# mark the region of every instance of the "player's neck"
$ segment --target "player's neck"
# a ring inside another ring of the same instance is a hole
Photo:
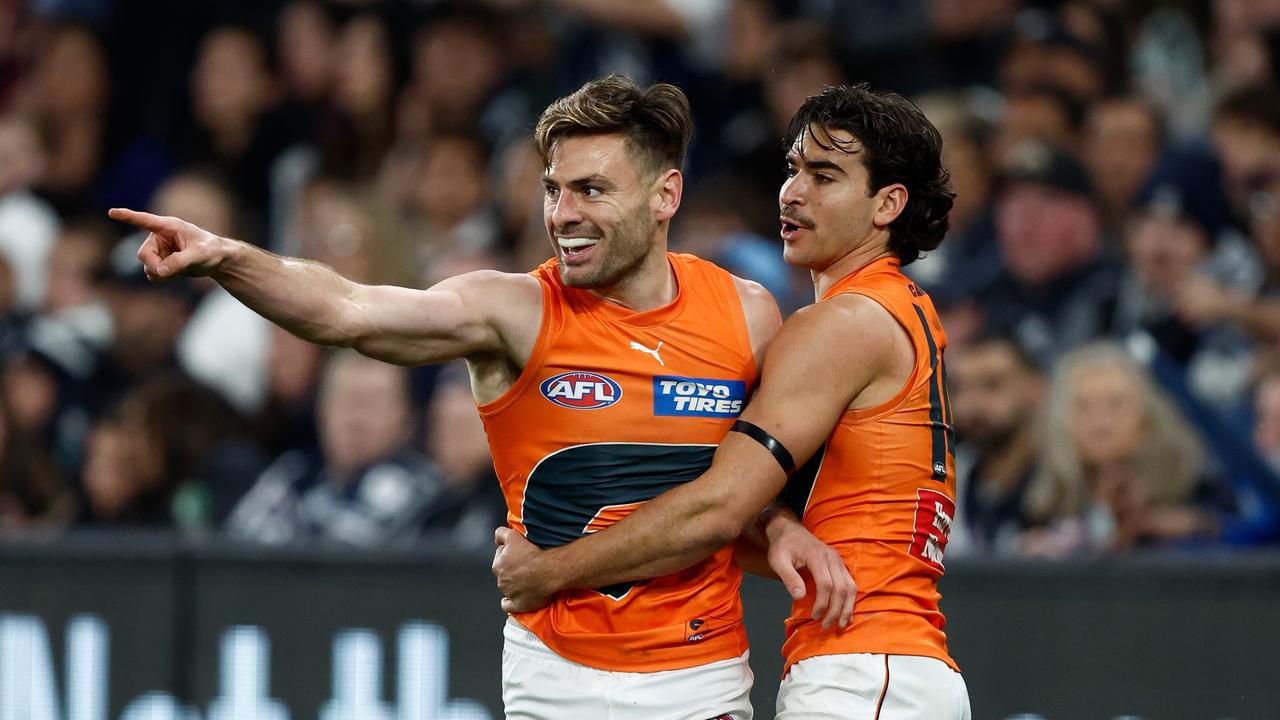
[[[887,233],[883,241],[861,243],[829,265],[819,270],[811,270],[811,276],[814,284],[816,300],[820,300],[834,285],[847,276],[875,261],[892,255],[887,246]]]
[[[609,287],[593,289],[588,291],[605,301],[622,306],[636,312],[643,312],[665,306],[674,300],[678,292],[678,285],[674,272],[667,257],[665,244],[650,253],[635,270],[629,273],[616,284]]]

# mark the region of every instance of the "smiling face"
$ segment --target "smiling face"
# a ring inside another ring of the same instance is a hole
[[[544,192],[544,223],[558,259],[562,281],[570,287],[591,289],[617,286],[640,268],[652,253],[661,249],[659,222],[669,217],[656,190],[662,180],[679,171],[669,170],[657,177],[637,167],[622,135],[604,134],[567,137],[559,140],[552,146],[543,178]]]
[[[841,130],[818,130],[818,142],[812,126],[798,136],[787,156],[787,179],[779,192],[781,237],[785,244],[784,259],[788,264],[816,271],[823,271],[851,253],[875,242],[886,247],[890,236],[888,226],[906,204],[906,189],[897,182],[870,193],[868,172],[860,157],[861,145],[852,134]]]

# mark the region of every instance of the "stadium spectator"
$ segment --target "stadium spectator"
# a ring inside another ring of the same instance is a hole
[[[318,142],[321,147],[322,167],[326,173],[350,180],[367,181],[376,175],[391,144],[393,135],[392,114],[396,84],[391,45],[386,26],[376,13],[363,13],[347,21],[339,30],[333,46],[333,66],[329,106],[321,121]]]
[[[93,184],[97,177],[106,140],[106,112],[110,89],[110,79],[105,51],[93,30],[84,26],[56,24],[49,26],[39,45],[34,65],[17,105],[35,121],[47,151],[47,158],[35,187],[62,212],[83,211],[94,207],[92,202]]]
[[[1022,536],[1022,551],[1028,555],[1056,557],[1078,552],[1125,552],[1143,546],[1164,546],[1213,536],[1223,501],[1207,470],[1205,451],[1201,440],[1143,368],[1115,344],[1089,344],[1064,355],[1055,369],[1040,444],[1041,463],[1027,491],[1027,510],[1036,525]]]
[[[95,358],[88,385],[92,395],[91,406],[95,413],[103,412],[134,386],[149,378],[179,369],[176,345],[190,318],[199,294],[197,287],[188,282],[154,286],[149,283],[136,262],[136,238],[125,238],[113,248],[100,285],[111,316],[111,339],[101,354]]]
[[[76,508],[74,495],[63,481],[41,443],[31,436],[15,421],[8,398],[9,384],[0,390],[0,538],[27,534],[35,530],[52,530],[64,527],[73,519]]]
[[[999,166],[1020,160],[1010,155],[1020,147],[1025,147],[1033,141],[1051,146],[1075,158],[1080,148],[1083,129],[1085,106],[1063,90],[1043,83],[1010,89],[1004,95],[1000,119],[994,130],[990,153]]]
[[[451,133],[431,137],[422,156],[412,197],[414,233],[421,264],[427,273],[417,284],[425,286],[443,277],[432,270],[431,265],[451,255],[473,255],[489,249],[497,243],[499,230],[497,217],[489,206],[489,163],[490,149],[483,139],[473,134]]]
[[[332,86],[332,78],[336,63],[334,59],[335,27],[323,4],[315,0],[293,0],[281,8],[276,28],[276,53],[278,57],[281,89],[287,102],[312,113],[317,112],[327,99]]]
[[[501,19],[482,7],[458,5],[450,8],[441,16],[421,27],[415,34],[411,49],[411,75],[404,99],[413,105],[405,110],[416,121],[411,129],[420,137],[452,132],[469,132],[482,125],[488,105],[507,74],[507,67],[502,50],[503,41],[498,34],[502,27]]]
[[[980,315],[974,307],[973,298],[989,288],[999,275],[1001,264],[995,237],[992,203],[997,177],[989,153],[990,126],[976,111],[977,100],[956,94],[938,93],[923,98],[921,108],[944,136],[942,161],[950,173],[956,196],[949,218],[951,224],[946,241],[937,249],[904,270],[928,291],[942,317],[950,340],[958,346],[979,329]]]
[[[317,410],[320,452],[290,451],[273,461],[235,508],[225,528],[232,537],[268,544],[279,544],[322,541],[344,546],[369,548],[412,545],[419,536],[427,507],[438,499],[446,486],[437,469],[410,445],[411,414],[407,371],[345,350],[331,355],[321,375]]]
[[[451,547],[468,550],[488,550],[492,548],[494,527],[506,524],[506,507],[495,472],[484,427],[477,411],[464,366],[452,365],[442,372],[427,409],[425,424],[425,448],[440,472],[445,489],[423,514],[424,543],[433,547]]]
[[[1267,463],[1273,472],[1280,473],[1280,368],[1272,368],[1262,374],[1255,384],[1253,396],[1253,407],[1254,425],[1252,435],[1254,448]]]
[[[303,188],[290,224],[286,229],[290,245],[296,247],[298,255],[325,263],[347,276],[364,282],[414,286],[421,277],[421,260],[417,255],[417,236],[411,236],[397,220],[394,213],[359,185],[348,184],[330,177],[321,176],[313,179]]]
[[[1272,85],[1258,85],[1241,89],[1225,97],[1216,108],[1212,126],[1213,143],[1223,166],[1224,180],[1229,198],[1238,216],[1247,219],[1254,193],[1275,182],[1276,175],[1280,175],[1280,87]]]
[[[1043,366],[1050,366],[1057,355],[1076,345],[1101,336],[1110,325],[1117,291],[1117,269],[1105,254],[1100,219],[1085,170],[1073,156],[1037,141],[1015,146],[1003,169],[1003,184],[995,203],[995,226],[1003,272],[978,299],[988,326],[1012,333]]]
[[[48,284],[42,307],[36,313],[17,317],[9,325],[9,334],[1,342],[5,382],[25,434],[44,447],[65,477],[76,477],[82,457],[83,440],[89,426],[92,392],[89,382],[102,353],[109,344],[112,333],[111,315],[102,297],[98,281],[114,236],[99,218],[73,220],[63,226],[50,256]]]
[[[521,268],[534,267],[546,258],[545,233],[542,223],[542,194],[539,187],[539,181],[543,171],[542,163],[533,144],[525,137],[520,137],[498,150],[490,169],[490,186],[494,188],[494,202],[498,220],[499,248],[516,258],[515,266]]]
[[[1262,285],[1260,293],[1252,292],[1249,286],[1241,287],[1224,278],[1201,274],[1187,278],[1177,289],[1177,314],[1190,325],[1200,327],[1226,322],[1234,324],[1255,339],[1264,348],[1274,348],[1280,341],[1280,225],[1280,149],[1280,103],[1280,91],[1273,87],[1254,87],[1237,91],[1224,99],[1217,109],[1213,126],[1214,147],[1222,166],[1223,184],[1232,207],[1250,234],[1251,244],[1261,261]]]
[[[1118,337],[1138,330],[1151,336],[1164,354],[1183,368],[1196,399],[1222,410],[1234,409],[1248,381],[1252,342],[1238,327],[1181,308],[1190,285],[1207,281],[1247,298],[1257,293],[1263,279],[1258,257],[1243,237],[1228,228],[1229,210],[1219,182],[1220,170],[1212,157],[1196,151],[1168,151],[1137,198],[1125,239],[1128,261],[1119,296],[1113,330]]]
[[[216,393],[180,374],[163,374],[152,377],[134,388],[108,413],[103,416],[90,434],[83,483],[87,499],[87,523],[106,526],[136,526],[178,530],[197,534],[207,532],[223,521],[263,462],[255,445],[245,439],[243,424],[232,408]]]
[[[47,159],[37,126],[23,115],[11,114],[0,115],[0,256],[15,273],[14,294],[7,299],[14,309],[27,311],[35,309],[42,300],[47,282],[49,257],[61,221],[53,208],[34,194],[32,188],[44,174]]]
[[[191,105],[195,127],[185,149],[187,162],[212,167],[226,179],[237,194],[237,204],[243,214],[240,224],[260,243],[265,238],[269,204],[268,179],[272,163],[288,144],[291,131],[280,114],[276,81],[271,71],[263,42],[251,29],[235,26],[221,26],[211,30],[202,38],[190,79]]]
[[[98,217],[86,217],[72,220],[62,225],[48,263],[47,287],[41,308],[42,313],[53,318],[69,319],[90,309],[96,313],[102,309],[100,289],[96,283],[106,266],[110,251],[116,239],[114,230]]]
[[[1212,16],[1212,33],[1209,40],[1215,84],[1222,90],[1228,92],[1257,85],[1280,82],[1280,68],[1276,68],[1267,44],[1266,33],[1280,31],[1280,6],[1273,2],[1252,2],[1248,0],[1216,0],[1209,5]]]
[[[1139,96],[1122,96],[1098,101],[1087,111],[1082,156],[1085,161],[1108,234],[1114,237],[1121,235],[1138,194],[1154,169],[1164,143],[1163,130],[1158,110]]]
[[[825,87],[841,84],[847,76],[834,53],[829,29],[810,23],[798,21],[778,29],[779,35],[787,41],[775,44],[775,54],[763,82],[764,113],[767,123],[765,133],[755,145],[738,148],[743,151],[742,160],[730,163],[734,168],[752,173],[751,177],[761,178],[771,195],[775,185],[783,180],[778,160],[779,143],[789,120],[807,97],[819,93]]]
[[[1036,363],[1011,337],[988,335],[977,337],[947,355],[947,371],[956,431],[960,442],[957,448],[957,513],[947,549],[948,554],[1013,554],[1018,552],[1021,533],[1031,525],[1024,506],[1025,493],[1037,464],[1036,430],[1044,392],[1043,379]]]
[[[176,357],[181,367],[194,378],[218,391],[242,413],[250,416],[261,407],[265,392],[269,324],[247,309],[224,290],[208,280],[192,280],[194,306],[176,341]],[[237,235],[240,231],[238,210],[232,191],[213,174],[192,170],[173,175],[158,188],[151,203],[151,210],[158,214],[198,218],[209,227],[221,228],[220,232]]]
[[[315,428],[315,394],[323,358],[321,348],[297,337],[275,325],[270,325],[268,379],[264,403],[256,417],[256,435],[273,458],[287,451],[314,447],[319,443]]]

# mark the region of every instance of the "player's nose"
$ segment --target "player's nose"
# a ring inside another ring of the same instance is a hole
[[[803,189],[803,185],[800,174],[797,174],[787,178],[781,187],[779,193],[779,201],[781,206],[804,205]]]
[[[555,226],[559,228],[567,227],[581,222],[583,218],[581,207],[573,193],[569,192],[561,192],[557,198],[551,210],[551,218]]]

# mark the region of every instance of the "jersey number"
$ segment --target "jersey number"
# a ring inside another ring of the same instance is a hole
[[[946,371],[942,356],[942,351],[937,345],[929,324],[920,306],[916,305],[914,308],[919,319],[930,353],[931,376],[929,390],[930,400],[931,450],[931,476],[934,480],[945,482],[948,475],[948,467],[954,464],[955,431],[952,421],[951,408],[947,391]]]

